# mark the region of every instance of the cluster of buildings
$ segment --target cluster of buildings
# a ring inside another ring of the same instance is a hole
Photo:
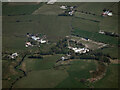
[[[47,37],[45,35],[42,37],[41,38],[37,35],[35,35],[27,33],[27,37],[37,42],[42,44],[48,42],[45,40],[43,40]],[[27,47],[32,46],[33,46],[31,42],[26,42],[25,46]]]
[[[60,8],[66,10],[65,13],[66,11],[68,15],[72,16],[74,14],[75,10],[74,11],[75,6],[67,6],[63,5],[61,6],[60,7]]]
[[[8,55],[9,58],[14,59],[18,56],[18,53],[13,53],[12,55]]]
[[[78,48],[74,47],[76,48],[71,47],[67,47],[72,50],[76,53],[80,53],[80,54],[89,52],[90,50],[87,48]]]
[[[103,14],[102,12],[102,16],[113,16],[112,11],[107,10],[104,10]]]

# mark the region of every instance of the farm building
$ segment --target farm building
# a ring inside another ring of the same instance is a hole
[[[50,0],[46,3],[49,4],[53,4],[58,0]]]
[[[31,36],[32,39],[36,41],[40,39],[39,37],[35,36]]]
[[[18,55],[18,53],[12,53],[14,54],[8,56],[12,59],[15,59]]]
[[[33,46],[31,43],[32,42],[26,42],[26,46],[25,44],[26,47]]]
[[[112,16],[112,14],[113,16],[112,11],[107,10],[103,12],[102,15],[103,16]]]
[[[74,11],[73,10],[68,13],[71,17],[73,15]]]
[[[59,8],[63,9],[67,9],[67,6],[63,6],[63,5]]]
[[[100,30],[99,33],[101,34],[105,34],[105,32]]]
[[[79,48],[67,47],[72,50],[76,53],[80,53],[80,54],[89,52],[89,49],[85,48]]]
[[[62,59],[63,61],[68,60],[68,57],[61,57],[61,61]]]
[[[48,41],[44,40],[40,39],[40,40],[37,41],[41,43],[46,43]]]

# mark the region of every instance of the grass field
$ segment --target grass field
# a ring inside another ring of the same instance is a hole
[[[86,88],[86,85],[85,85],[79,81],[79,80],[83,78],[86,79],[90,77],[90,75],[89,71],[92,70],[96,70],[96,68],[97,66],[95,61],[87,60],[82,61],[84,60],[77,60],[79,61],[75,61],[71,62],[72,66],[71,64],[69,68],[67,71],[69,75],[70,76],[66,78],[66,79],[56,86],[56,88]]]
[[[109,48],[105,48],[101,50],[97,50],[99,53],[99,51],[105,53],[103,54],[108,54],[113,58],[115,58],[120,59],[119,54],[119,52],[118,52],[120,48],[116,47],[107,47]]]
[[[62,55],[53,55],[55,56],[47,55],[49,56],[44,56],[43,59],[32,59],[26,58],[24,62],[26,66],[26,71],[33,70],[31,71],[45,70],[53,68],[53,67],[58,59],[60,59]]]
[[[6,4],[3,3],[2,12],[3,10],[2,14],[3,12],[3,15],[9,16],[8,15],[14,16],[19,15],[25,15],[32,14],[34,10],[38,9],[39,7],[43,5],[43,3],[36,4],[30,3],[27,5],[27,2],[26,4],[24,3],[19,5],[18,3]]]
[[[58,40],[59,39],[63,38],[67,35],[70,35],[71,33],[70,31],[71,29],[69,25],[70,23],[71,17],[63,17],[42,15],[28,15],[24,16],[20,16],[12,17],[11,15],[11,18],[7,17],[4,17],[3,20],[3,47],[4,45],[3,50],[4,48],[6,49],[10,49],[8,48],[17,50],[20,49],[25,49],[25,41],[27,40],[26,35],[26,33],[35,33],[33,34],[40,33],[45,34],[47,35],[47,39],[50,41],[54,41],[54,42]],[[16,22],[16,20],[20,20],[22,22]],[[32,20],[32,22],[29,22],[29,20]],[[60,28],[55,28],[58,27]],[[56,31],[57,29],[57,33]]]
[[[119,65],[113,64],[111,64],[108,68],[107,72],[105,77],[99,81],[95,83],[94,82],[94,87],[97,88],[118,88],[119,84],[118,86],[119,79],[118,76],[119,78],[118,73],[118,72],[120,65],[118,64]]]
[[[88,61],[84,60],[76,60],[71,62],[72,65],[68,66],[63,66],[61,67],[66,67],[66,69],[62,70],[63,69],[59,69],[55,70],[51,68],[52,64],[52,60],[54,64],[55,63],[54,60],[56,59],[55,56],[48,56],[43,58],[44,61],[31,60],[27,61],[25,59],[26,66],[28,71],[30,70],[32,71],[28,73],[27,77],[25,77],[17,82],[14,87],[17,88],[21,88],[23,87],[28,88],[26,87],[33,88],[33,87],[40,88],[51,88],[55,87],[57,88],[61,88],[72,87],[70,88],[76,87],[74,88],[86,87],[85,85],[74,79],[77,78],[78,78],[78,80],[82,78],[88,78],[90,77],[89,70],[95,70],[96,68],[96,63],[95,61],[87,60]],[[50,59],[45,59],[48,58]],[[36,82],[38,83],[35,83]]]
[[[48,69],[50,70],[46,70],[34,71],[30,72],[27,76],[28,77],[25,77],[18,82],[16,83],[14,87],[17,88],[51,88],[55,87],[58,83],[65,79],[68,75],[65,71],[60,71],[52,70]]]
[[[73,28],[78,28],[86,31],[95,32],[99,32],[99,22],[90,21],[88,18],[86,21],[86,18],[84,19],[77,17],[79,18],[73,18],[72,24]]]
[[[27,3],[29,4],[23,3],[3,3],[3,15],[2,20],[3,18],[2,27],[3,28],[2,35],[2,46],[3,51],[14,52],[22,53],[30,50],[33,53],[39,50],[41,51],[42,50],[49,51],[49,50],[53,44],[63,38],[72,34],[80,36],[85,38],[89,38],[95,41],[100,42],[106,43],[111,45],[114,47],[104,48],[102,50],[98,50],[98,52],[102,52],[109,55],[114,58],[118,57],[118,47],[117,49],[118,40],[117,38],[105,35],[99,34],[99,30],[118,33],[118,26],[117,22],[118,16],[117,8],[118,4],[113,2],[111,3],[106,3],[104,2],[100,3],[94,2],[96,3],[88,3],[84,2],[80,3],[68,3],[64,2],[60,3],[58,2],[52,5],[48,5],[45,3]],[[97,65],[96,61],[92,60],[75,60],[70,62],[70,65],[63,65],[58,68],[53,68],[53,67],[58,59],[65,55],[57,54],[59,55],[43,55],[43,59],[30,59],[26,56],[25,59],[22,63],[18,68],[20,68],[26,71],[27,75],[27,76],[17,81],[13,87],[16,88],[87,88],[86,84],[80,82],[80,79],[87,79],[91,77],[89,70],[96,70]],[[107,69],[107,72],[104,78],[101,79],[101,80],[91,84],[92,85],[96,88],[107,88],[118,87],[118,80],[117,82],[118,77],[118,73],[117,69],[119,65],[116,65],[110,64]],[[3,63],[3,73],[4,77],[3,84],[4,87],[10,87],[11,82],[21,75],[22,74],[19,70],[17,71],[12,67],[17,64],[16,60],[15,62],[4,60]],[[51,44],[41,45],[40,50],[36,47],[32,48],[29,48],[29,49],[25,47],[25,43],[27,39],[26,36],[27,33],[32,33],[34,34],[39,33],[46,34],[48,41],[52,41],[49,43]],[[59,8],[62,5],[78,6],[76,8],[77,12],[75,12],[74,16],[58,16],[58,14],[62,13],[65,11]],[[104,8],[109,9],[113,11],[113,16],[111,17],[102,17],[100,16],[103,11]],[[96,48],[97,50],[98,45],[93,45],[93,43],[88,43],[93,49]],[[9,76],[12,80],[7,80],[8,78]],[[86,13],[81,13],[81,11],[85,12]],[[90,13],[92,14],[87,14]]]
[[[91,32],[79,29],[75,29],[73,32],[74,35],[77,35],[82,37],[91,39],[96,41],[103,42],[103,43],[117,45],[118,43],[118,39],[114,37],[108,36],[94,32]]]

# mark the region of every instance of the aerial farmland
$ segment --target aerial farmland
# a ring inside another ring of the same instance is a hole
[[[118,17],[120,14],[118,11],[118,7],[119,3],[117,2],[54,2],[56,3],[46,2],[33,3],[28,2],[24,3],[10,2],[2,3],[2,29],[3,27],[2,36],[2,88],[8,88],[12,89],[17,88],[119,88],[118,81],[118,69],[120,66],[120,58],[118,54],[120,49],[120,45],[119,41],[120,35],[118,31]]]

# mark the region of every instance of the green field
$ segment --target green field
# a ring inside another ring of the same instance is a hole
[[[56,88],[86,88],[88,87],[79,81],[79,80],[83,78],[86,79],[90,78],[91,76],[89,72],[91,70],[96,70],[96,68],[97,66],[95,61],[93,60],[94,61],[90,60],[83,60],[85,61],[81,60],[77,60],[79,61],[74,61],[70,63],[72,64],[67,71],[69,75],[69,77],[68,77],[63,81],[59,84],[58,84]]]
[[[101,30],[109,32],[113,32],[118,33],[118,14],[117,9],[118,3],[113,2],[109,3],[101,2],[103,3],[94,2],[96,3],[76,2],[77,3],[69,2],[71,3],[63,2],[57,2],[52,5],[48,5],[45,3],[34,3],[3,3],[2,10],[3,11],[2,24],[3,31],[2,32],[2,46],[3,52],[13,53],[16,52],[20,55],[16,60],[3,60],[3,77],[4,75],[3,86],[5,88],[9,88],[14,81],[23,74],[19,69],[24,70],[27,74],[27,76],[22,78],[16,82],[13,86],[13,88],[86,88],[90,85],[96,88],[114,88],[118,87],[118,69],[119,65],[114,65],[112,64],[108,65],[106,75],[100,80],[94,83],[81,83],[80,80],[85,79],[92,78],[89,71],[96,70],[98,65],[97,61],[91,60],[73,59],[66,65],[62,64],[61,66],[55,67],[56,61],[66,54],[40,55],[44,58],[38,59],[31,59],[27,57],[31,55],[27,55],[21,65],[17,67],[17,69],[14,68],[21,60],[23,56],[21,55],[29,51],[33,54],[40,51],[47,52],[53,47],[54,47],[56,43],[67,36],[73,35],[91,39],[92,40],[97,42],[101,42],[109,44],[108,48],[98,49],[99,45],[95,44],[91,42],[86,42],[81,40],[80,42],[88,43],[91,49],[96,50],[96,52],[103,52],[104,54],[108,54],[113,58],[118,58],[118,52],[119,48],[117,47],[118,43],[118,38],[106,35],[101,34],[97,33]],[[50,43],[46,44],[40,45],[40,48],[36,47],[32,47],[28,48],[25,47],[25,43],[27,40],[26,33],[31,33],[35,34],[40,33],[46,35],[47,39]],[[57,16],[65,11],[59,8],[62,5],[76,6],[76,11],[73,16]],[[102,17],[101,14],[104,8],[109,9],[113,11],[113,17]],[[81,13],[82,10],[85,13]],[[62,62],[67,62],[66,60]]]
[[[53,67],[58,59],[60,59],[62,55],[53,55],[55,56],[47,55],[49,56],[44,56],[43,59],[32,59],[26,58],[24,62],[26,66],[26,71],[31,71],[29,70],[36,71],[41,70],[45,70],[53,68]]]
[[[91,32],[79,29],[75,29],[73,32],[74,35],[78,35],[78,36],[91,39],[96,41],[103,42],[103,43],[117,45],[118,43],[118,39],[114,37],[108,36],[101,34],[93,32]]]
[[[54,41],[54,42],[58,40],[59,39],[63,38],[67,35],[70,35],[70,29],[71,29],[69,25],[70,23],[71,17],[60,17],[56,16],[42,15],[27,15],[25,16],[16,16],[12,17],[11,15],[11,18],[7,17],[3,17],[3,47],[4,45],[3,50],[4,48],[7,49],[13,49],[15,50],[22,49],[20,50],[25,49],[25,41],[27,40],[26,35],[26,33],[40,33],[45,34],[47,35],[47,39],[50,41]],[[16,22],[16,20],[20,20],[22,22]],[[29,20],[32,20],[32,22],[29,22]],[[58,28],[55,27],[60,27]],[[57,33],[56,31],[57,29]]]
[[[23,88],[21,87],[29,88],[27,87],[32,88],[34,87],[39,88],[54,88],[52,87],[60,88],[64,88],[69,87],[74,88],[72,87],[76,88],[75,87],[77,88],[86,87],[85,85],[74,79],[76,78],[80,79],[82,78],[86,78],[86,79],[90,77],[89,69],[90,70],[96,70],[97,65],[95,61],[87,60],[88,61],[84,60],[85,61],[81,60],[77,60],[76,62],[76,60],[71,62],[72,65],[68,66],[60,66],[63,68],[63,67],[67,69],[62,70],[62,69],[58,69],[56,70],[52,68],[54,66],[55,62],[56,59],[55,56],[47,56],[42,59],[45,61],[39,60],[40,61],[36,60],[32,60],[26,61],[26,60],[24,61],[26,64],[27,71],[31,70],[31,72],[29,72],[27,77],[25,77],[17,82],[14,87],[17,88]],[[54,64],[52,64],[53,62]],[[35,83],[36,82],[38,83]],[[51,82],[53,83],[50,83]]]
[[[4,4],[3,2],[3,8],[2,9],[3,13],[2,11],[3,15],[7,16],[8,15],[16,16],[17,15],[26,15],[34,13],[32,12],[34,11],[39,8],[39,7],[43,5],[43,3],[40,3],[36,5],[37,4],[32,4],[32,3],[27,5],[27,3],[25,3],[21,5],[18,4],[18,3],[11,5],[13,4]]]
[[[94,82],[94,87],[97,88],[118,88],[119,86],[118,81],[119,83],[119,78],[118,78],[119,76],[118,72],[120,65],[118,64],[119,65],[113,64],[112,63],[109,67],[108,65],[108,69],[105,77],[99,81],[95,83]]]

